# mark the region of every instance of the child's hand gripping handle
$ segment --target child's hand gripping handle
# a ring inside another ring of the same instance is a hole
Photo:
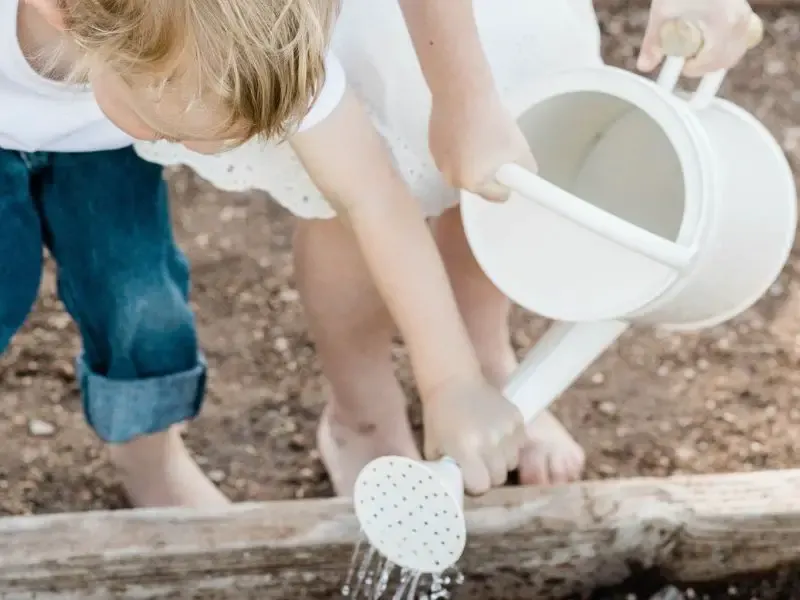
[[[668,91],[674,90],[686,62],[696,57],[703,49],[705,42],[702,29],[696,24],[685,19],[672,19],[665,22],[659,30],[660,45],[667,58],[658,76],[658,84]],[[727,72],[724,68],[708,74],[703,77],[691,100],[691,105],[695,108],[703,108],[715,97]],[[754,13],[749,18],[745,41],[748,49],[752,49],[762,41],[764,33],[763,21]]]
[[[702,51],[704,43],[703,33],[699,26],[689,21],[682,19],[673,19],[664,23],[660,30],[660,42],[665,55],[686,60],[696,56]],[[751,14],[746,35],[747,48],[752,49],[762,41],[764,33],[763,21],[755,14]]]

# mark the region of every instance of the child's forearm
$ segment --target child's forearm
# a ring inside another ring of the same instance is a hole
[[[494,84],[490,66],[482,48],[474,15],[472,0],[399,0],[402,11],[425,78],[434,98],[452,95],[464,96],[464,94],[485,93],[493,88]]]
[[[351,227],[376,285],[408,345],[414,370],[421,393],[426,396],[449,379],[480,376],[480,366],[457,308],[442,261],[419,206],[392,165],[389,152],[356,99],[348,93],[332,115],[311,130],[295,135],[292,139],[293,146],[316,185]]]
[[[395,205],[390,211],[382,207],[354,209],[346,217],[357,239],[374,281],[397,324],[407,345],[417,382],[423,398],[430,396],[447,381],[474,377],[480,374],[480,367],[458,309],[442,262],[432,236],[416,200],[405,190],[384,192],[385,196],[381,204]],[[377,176],[375,180],[379,187],[384,187],[388,177],[382,183]],[[392,182],[391,186],[403,186],[402,182]]]

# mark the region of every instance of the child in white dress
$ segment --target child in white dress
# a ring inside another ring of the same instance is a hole
[[[590,0],[344,0],[333,38],[327,83],[342,81],[338,64],[391,150],[399,171],[428,218],[483,376],[499,390],[516,366],[507,324],[509,303],[480,271],[466,243],[457,203],[459,187],[502,201],[506,193],[492,178],[501,163],[517,162],[535,169],[535,162],[512,116],[539,81],[558,70],[601,64],[599,30]],[[377,256],[365,256],[361,249],[368,243],[336,217],[339,191],[329,186],[325,195],[308,175],[290,145],[255,140],[222,155],[205,156],[163,141],[137,146],[142,157],[164,164],[187,164],[222,190],[262,189],[299,218],[294,251],[298,285],[331,391],[318,431],[319,448],[338,494],[349,494],[359,471],[369,460],[388,453],[419,457],[406,415],[406,401],[393,371],[390,348],[395,328],[392,300],[381,294],[369,273],[381,272]],[[509,469],[518,465],[523,483],[558,483],[577,479],[583,470],[584,452],[554,416],[547,412],[527,426],[522,450],[506,442],[501,453],[477,451],[476,422],[491,439],[511,439],[503,421],[492,419],[490,403],[473,401],[473,392],[456,384],[443,401],[420,375],[426,350],[407,337],[423,401],[427,457],[459,452],[468,490],[477,494],[503,482]],[[655,0],[640,68],[653,69],[661,59],[653,32],[666,17],[687,17],[704,24],[708,40],[726,41],[725,46],[710,44],[689,66],[700,72],[735,62],[744,50],[741,25],[751,12],[745,0],[700,0],[684,6],[679,0]],[[362,140],[345,137],[317,151],[319,160],[350,152]],[[372,168],[365,165],[340,176],[363,181],[367,189],[374,182]],[[715,23],[721,2],[734,18]],[[399,243],[394,252],[414,254],[418,249]],[[414,289],[424,303],[429,289]],[[464,348],[449,347],[443,352],[462,353]],[[322,114],[330,108],[317,104],[314,109]],[[430,338],[439,324],[431,322]]]

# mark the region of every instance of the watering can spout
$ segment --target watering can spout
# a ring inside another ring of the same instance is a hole
[[[507,398],[519,408],[525,421],[529,422],[550,406],[629,326],[625,321],[606,321],[579,323],[555,322],[529,352],[507,384],[504,391]]]
[[[354,493],[356,514],[370,543],[393,563],[402,567],[427,572],[440,572],[454,564],[464,551],[466,540],[466,524],[463,511],[463,483],[461,471],[453,459],[446,457],[438,461],[420,462],[403,457],[386,456],[373,461],[359,474]],[[532,420],[550,405],[628,326],[619,320],[593,323],[555,323],[533,348],[507,384],[504,393],[518,408],[526,421]]]
[[[581,199],[532,172],[516,164],[506,164],[499,169],[495,178],[512,191],[583,228],[628,250],[634,252],[679,272],[683,272],[691,264],[695,251],[691,248],[680,245],[652,233],[601,209]]]

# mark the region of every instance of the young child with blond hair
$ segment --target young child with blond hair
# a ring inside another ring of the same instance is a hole
[[[510,161],[536,166],[507,106],[524,97],[525,88],[557,68],[599,62],[596,24],[588,0],[553,3],[511,0],[401,0],[397,3],[345,0],[341,16],[337,2],[317,0],[9,0],[0,10],[5,48],[0,57],[0,210],[6,259],[0,272],[0,347],[5,347],[25,318],[37,292],[44,244],[58,265],[59,293],[83,336],[79,375],[87,422],[106,443],[134,504],[221,506],[227,502],[192,461],[175,426],[199,414],[206,374],[189,305],[189,267],[174,241],[161,169],[134,156],[132,139],[156,141],[138,148],[141,155],[164,162],[186,162],[223,187],[263,187],[302,218],[297,231],[297,268],[300,287],[333,394],[318,429],[321,450],[338,492],[348,494],[357,471],[370,459],[387,452],[417,456],[388,352],[395,323],[407,343],[423,403],[428,456],[449,454],[462,465],[468,490],[477,494],[503,482],[508,471],[520,465],[525,481],[563,481],[579,475],[583,453],[549,413],[524,430],[519,413],[499,391],[515,364],[506,327],[507,303],[478,270],[466,245],[455,205],[457,187],[501,200],[505,192],[491,178],[498,164]],[[710,28],[702,60],[739,53],[736,34],[750,9],[743,0],[708,0],[684,5],[674,16],[696,16]],[[653,15],[668,15],[677,6],[680,0],[656,0]],[[190,152],[173,156],[174,144],[179,141]],[[425,218],[437,217],[432,236]]]
[[[272,143],[266,135],[216,157],[194,153],[164,141],[136,146],[141,156],[165,164],[187,164],[223,190],[263,189],[298,217],[295,251],[298,284],[331,392],[318,429],[319,450],[338,493],[349,494],[360,469],[371,459],[390,453],[419,458],[406,414],[406,400],[395,377],[389,349],[396,325],[408,344],[422,400],[427,457],[450,454],[461,464],[468,492],[479,493],[504,482],[508,471],[518,465],[523,483],[559,483],[579,478],[584,464],[584,452],[554,416],[547,412],[528,425],[520,439],[518,414],[497,393],[517,365],[507,325],[509,302],[481,272],[467,245],[457,204],[457,189],[466,189],[501,202],[508,194],[493,178],[498,166],[512,161],[534,169],[536,164],[512,111],[523,108],[528,91],[547,75],[566,68],[600,65],[599,31],[591,0],[343,0],[331,46],[325,85],[313,108],[315,128],[292,135],[289,145]],[[687,63],[687,74],[697,75],[734,64],[746,49],[745,34],[751,9],[745,0],[654,0],[638,66],[652,71],[662,59],[657,33],[666,19],[683,18],[699,24],[705,36],[704,50]],[[423,218],[431,220],[432,238],[423,231]]]
[[[51,251],[58,268],[59,294],[79,328],[83,343],[79,377],[87,421],[108,447],[134,505],[223,506],[227,501],[191,460],[176,427],[198,414],[204,393],[205,370],[188,301],[190,269],[173,239],[165,187],[159,166],[140,160],[129,146],[134,139],[179,141],[196,152],[217,152],[252,139],[289,139],[293,160],[301,160],[320,191],[336,209],[349,249],[363,258],[376,291],[406,338],[427,408],[426,423],[439,448],[466,464],[472,486],[486,488],[489,468],[495,477],[516,466],[524,437],[519,414],[484,375],[447,282],[447,276],[419,205],[392,164],[389,153],[354,93],[345,90],[344,75],[334,58],[325,56],[336,14],[336,3],[325,0],[7,0],[0,9],[4,49],[0,54],[0,244],[5,256],[0,274],[0,347],[5,348],[27,314],[38,290],[43,244]],[[381,372],[349,372],[374,392],[381,393]],[[456,433],[448,425],[455,409],[465,414]],[[326,295],[320,279],[303,290]],[[349,308],[340,298],[334,298],[333,310]],[[353,344],[361,344],[361,332],[352,331]]]
[[[81,333],[83,349],[78,361],[78,376],[87,423],[106,444],[130,499],[136,505],[225,506],[228,502],[196,465],[181,440],[177,425],[197,416],[204,397],[206,372],[189,303],[189,265],[174,241],[162,168],[136,156],[131,146],[135,138],[175,136],[194,149],[216,151],[260,132],[278,134],[305,117],[324,70],[323,54],[337,10],[328,0],[274,3],[252,0],[4,0],[0,5],[0,249],[0,351],[4,350],[26,317],[37,294],[45,245],[58,265],[58,293]]]

